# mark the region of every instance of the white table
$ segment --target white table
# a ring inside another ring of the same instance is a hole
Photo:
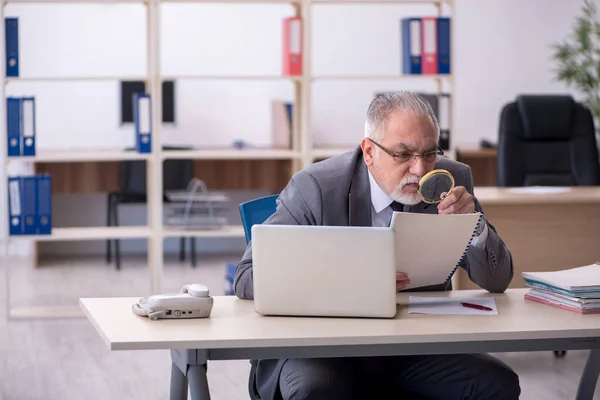
[[[193,399],[210,399],[206,370],[208,360],[256,359],[265,358],[357,356],[397,355],[570,350],[587,349],[591,351],[579,384],[576,400],[592,400],[600,369],[600,315],[583,315],[524,300],[525,289],[512,289],[503,294],[492,294],[479,290],[419,293],[419,296],[483,297],[494,296],[500,315],[426,315],[408,314],[408,293],[398,295],[399,311],[395,319],[366,319],[267,317],[259,315],[254,311],[253,302],[226,296],[216,296],[211,317],[207,319],[167,320],[151,321],[133,314],[130,307],[140,298],[83,298],[79,304],[110,350],[133,350],[170,349],[173,362],[171,378],[171,399],[186,399],[189,386]]]

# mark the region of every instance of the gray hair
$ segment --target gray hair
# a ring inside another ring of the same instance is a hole
[[[371,103],[367,112],[365,124],[365,137],[371,138],[375,140],[380,140],[383,135],[388,117],[393,111],[400,110],[410,115],[421,116],[430,116],[435,128],[439,140],[440,129],[437,118],[429,102],[425,100],[417,93],[406,91],[399,91],[397,92],[387,93],[378,95]]]

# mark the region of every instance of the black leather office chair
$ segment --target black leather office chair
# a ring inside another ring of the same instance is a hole
[[[519,95],[515,101],[507,104],[501,109],[497,152],[498,186],[565,186],[600,185],[600,166],[593,118],[588,108],[577,102],[570,95]]]
[[[107,226],[118,226],[118,204],[126,204],[147,203],[147,193],[146,160],[132,160],[119,163],[119,190],[108,193],[107,204]],[[193,160],[178,159],[164,161],[163,168],[163,193],[172,190],[185,190],[193,176]],[[120,240],[116,239],[108,239],[106,243],[106,263],[112,263],[112,245],[114,242],[116,269],[119,270],[121,266]],[[190,253],[192,266],[196,266],[195,239],[190,237]],[[185,237],[180,237],[179,260],[185,261]],[[162,150],[181,150],[182,148],[166,147]],[[163,202],[168,202],[167,194],[163,194]]]
[[[501,111],[497,152],[498,166],[498,186],[581,186],[600,185],[600,165],[593,117],[588,108],[577,102],[569,95],[519,95],[515,101],[505,105]],[[566,351],[557,349],[554,353],[556,357],[565,357]]]

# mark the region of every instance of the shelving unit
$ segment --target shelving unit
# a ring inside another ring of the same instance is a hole
[[[92,81],[129,79],[146,81],[146,91],[152,95],[152,129],[153,153],[141,154],[114,149],[77,151],[39,150],[36,157],[6,157],[6,139],[0,139],[0,152],[5,162],[24,161],[48,168],[63,163],[90,163],[95,162],[108,164],[124,160],[145,160],[147,164],[147,183],[148,193],[147,214],[148,225],[140,227],[112,227],[53,228],[52,236],[8,236],[6,223],[2,226],[0,232],[4,247],[4,254],[10,242],[24,240],[44,241],[77,240],[93,240],[113,238],[148,238],[148,268],[152,293],[161,292],[163,275],[163,238],[187,236],[212,238],[221,237],[244,237],[242,226],[227,227],[220,231],[204,231],[173,229],[163,225],[162,183],[162,162],[168,159],[193,159],[200,163],[225,162],[232,166],[247,170],[247,164],[237,164],[250,162],[260,170],[260,165],[264,164],[265,168],[278,168],[279,180],[276,186],[281,187],[281,182],[290,178],[292,174],[318,160],[334,156],[353,149],[348,147],[315,148],[311,126],[311,110],[312,84],[317,81],[330,80],[427,80],[435,82],[439,94],[445,84],[452,86],[452,75],[374,75],[313,75],[311,70],[312,56],[312,7],[316,5],[360,4],[366,7],[395,4],[432,4],[441,16],[443,6],[449,6],[451,18],[453,0],[212,0],[13,0],[2,2],[1,24],[4,24],[4,6],[9,3],[98,3],[102,4],[141,3],[145,5],[147,17],[147,74],[143,76],[113,76],[5,77],[5,61],[0,62],[0,74],[3,78],[2,97],[6,97],[5,85],[18,81]],[[161,34],[160,30],[161,4],[188,3],[291,4],[296,15],[303,17],[303,75],[293,77],[270,75],[168,75],[161,74]],[[290,81],[294,88],[294,105],[292,149],[251,148],[214,148],[187,150],[161,150],[162,136],[162,80],[187,80]],[[2,107],[0,126],[2,137],[6,138],[6,109]],[[0,53],[4,58],[4,26],[0,30]],[[1,203],[3,215],[8,215],[7,203],[5,198]],[[287,170],[287,176],[280,176],[282,170]],[[454,21],[450,37],[454,38]],[[6,183],[6,172],[0,179]]]

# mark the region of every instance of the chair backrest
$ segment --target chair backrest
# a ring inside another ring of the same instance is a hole
[[[256,224],[261,224],[269,218],[275,211],[277,206],[276,201],[278,194],[275,194],[251,200],[240,204],[239,207],[247,244],[251,241],[251,227]]]
[[[519,95],[515,101],[507,104],[501,109],[497,152],[498,160],[498,186],[531,186],[535,185],[558,186],[600,185],[600,165],[595,128],[592,115],[588,108],[577,102],[569,95]]]
[[[119,190],[123,192],[140,193],[147,193],[146,160],[129,160],[119,163]],[[193,176],[193,160],[189,159],[169,159],[164,161],[163,168],[163,191],[178,190],[185,190]],[[163,146],[163,150],[179,150],[190,149],[183,147],[175,147]],[[135,149],[126,149],[130,151]]]

